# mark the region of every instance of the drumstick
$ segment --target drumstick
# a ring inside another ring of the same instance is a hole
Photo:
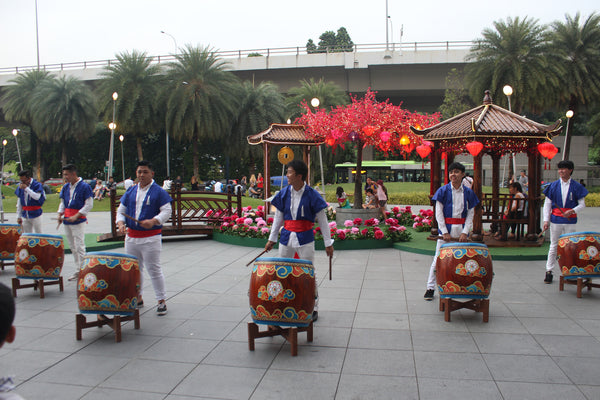
[[[135,218],[123,213],[122,215],[123,215],[127,218],[139,224],[140,222],[139,220]]]
[[[332,280],[332,257],[330,254],[329,259],[329,280]]]
[[[246,265],[246,267],[250,265],[252,263],[258,258],[262,255],[267,252],[267,250],[263,250],[262,252],[249,262]]]

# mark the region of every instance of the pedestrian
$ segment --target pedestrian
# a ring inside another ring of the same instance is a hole
[[[84,258],[86,252],[84,227],[87,220],[87,215],[93,207],[93,196],[91,187],[84,182],[77,174],[77,169],[73,164],[69,164],[62,167],[63,177],[67,183],[62,187],[59,197],[61,199],[58,210],[58,217],[59,223],[63,223],[68,242],[75,261],[75,272],[67,279],[71,281],[78,279],[79,275],[79,271],[83,268]]]
[[[462,184],[466,187],[470,189],[472,189],[473,182],[473,178],[467,173],[466,173],[464,178],[463,179]]]
[[[449,180],[451,181],[437,190],[432,199],[435,203],[435,214],[438,225],[438,230],[442,237],[438,237],[434,258],[431,265],[424,298],[425,300],[429,301],[433,300],[436,283],[436,265],[440,250],[441,245],[447,243],[454,241],[466,242],[473,222],[474,212],[474,207],[479,204],[479,200],[473,191],[462,184],[465,173],[465,168],[463,164],[454,161],[448,168]]]
[[[265,247],[265,251],[270,251],[277,241],[279,234],[279,257],[292,259],[297,252],[300,259],[308,260],[314,262],[315,251],[313,226],[316,219],[321,230],[327,255],[331,258],[334,251],[326,214],[328,205],[319,193],[305,182],[308,172],[308,166],[301,160],[292,160],[287,166],[287,178],[289,184],[275,195],[271,203],[276,209],[270,235]],[[318,297],[313,314],[313,322],[318,319]]]
[[[382,219],[385,220],[386,216],[386,210],[387,212],[386,205],[388,200],[388,196],[387,189],[384,184],[383,180],[379,179],[377,182],[377,190],[376,194],[378,201],[378,205],[380,209]]]
[[[518,179],[518,183],[521,185],[522,191],[525,194],[529,193],[528,192],[528,178],[526,174],[526,170],[521,170],[520,173],[520,175]]]
[[[20,182],[15,191],[17,198],[16,208],[17,214],[17,223],[22,226],[22,233],[42,233],[42,206],[45,201],[45,194],[41,183],[31,177],[31,173],[27,169],[19,172],[19,178]]]
[[[194,191],[198,191],[199,189],[199,183],[195,175],[193,177],[192,175],[190,182],[191,190]]]
[[[162,225],[170,218],[172,209],[171,205],[172,197],[154,181],[154,172],[152,164],[147,160],[138,161],[136,172],[139,184],[131,188],[121,197],[119,206],[117,210],[117,225],[119,232],[126,234],[125,243],[125,252],[138,258],[141,277],[140,294],[138,301],[138,308],[143,306],[143,273],[146,268],[150,277],[158,304],[156,311],[159,316],[167,314],[165,278],[162,271],[160,258],[162,250]]]
[[[5,343],[11,343],[15,340],[16,334],[16,329],[13,324],[16,312],[15,303],[10,288],[0,282],[0,348],[2,348]],[[13,381],[14,377],[10,376],[0,376],[0,399],[11,400],[23,400],[23,397],[22,397],[13,391],[15,386]],[[8,363],[8,367],[10,367],[10,363]]]
[[[559,236],[566,233],[571,233],[576,231],[577,213],[585,207],[585,198],[589,191],[579,183],[570,178],[574,169],[574,162],[567,160],[563,160],[558,163],[558,174],[560,179],[549,184],[544,191],[545,199],[543,210],[543,231],[550,229],[550,244],[546,266],[546,271],[544,281],[547,284],[551,284],[553,279],[553,270],[557,263],[557,248]]]
[[[336,192],[338,204],[338,207],[347,209],[351,208],[351,205],[344,190],[342,186],[338,186]]]
[[[130,187],[134,185],[134,181],[130,178],[132,177],[130,175],[124,182],[124,189],[126,190],[130,188]]]
[[[168,175],[163,182],[162,188],[166,191],[170,191],[172,186],[173,182]]]

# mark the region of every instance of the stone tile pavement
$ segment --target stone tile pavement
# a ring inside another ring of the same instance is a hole
[[[577,300],[573,286],[560,293],[557,284],[543,284],[544,262],[494,261],[495,278],[492,291],[489,323],[483,323],[480,315],[466,309],[452,313],[452,322],[445,322],[437,301],[424,302],[423,295],[431,257],[391,249],[339,251],[334,256],[333,281],[326,276],[327,262],[324,252],[317,253],[320,306],[312,344],[306,342],[306,334],[299,334],[299,356],[291,358],[289,346],[282,338],[257,338],[255,352],[248,351],[246,325],[250,320],[247,294],[250,270],[244,265],[260,251],[253,248],[237,247],[206,240],[164,241],[163,261],[168,291],[168,315],[159,318],[151,305],[152,287],[145,279],[146,308],[142,309],[141,330],[134,330],[131,321],[123,326],[123,341],[115,344],[113,332],[108,327],[84,329],[82,342],[75,339],[76,284],[69,282],[61,294],[56,286],[47,287],[45,300],[26,290],[18,291],[15,342],[0,349],[0,375],[15,374],[18,393],[28,399],[262,399],[600,399],[600,288],[585,293]],[[87,232],[104,232],[108,224],[108,213],[92,213]],[[600,216],[600,209],[589,209],[582,214],[581,230],[593,230]],[[0,281],[9,285],[15,269],[11,267],[0,273]],[[69,276],[74,267],[71,255],[67,255],[63,275]],[[45,232],[55,232],[53,221],[48,221]]]

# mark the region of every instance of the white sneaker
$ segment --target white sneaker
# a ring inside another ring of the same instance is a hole
[[[73,273],[68,279],[68,281],[73,281],[78,279],[79,277],[79,271],[77,271]]]

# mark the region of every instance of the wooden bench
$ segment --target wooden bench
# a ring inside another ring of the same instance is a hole
[[[482,201],[482,223],[490,223],[492,232],[501,232],[501,240],[507,240],[508,229],[510,225],[517,224],[516,230],[516,240],[520,240],[524,235],[525,227],[528,223],[528,218],[525,214],[522,218],[504,218],[505,212],[513,200],[512,196],[509,194],[500,194],[498,198],[494,199],[490,193],[484,193],[484,198]],[[523,210],[526,211],[528,198],[516,200],[523,203]],[[494,206],[497,201],[497,212]]]

